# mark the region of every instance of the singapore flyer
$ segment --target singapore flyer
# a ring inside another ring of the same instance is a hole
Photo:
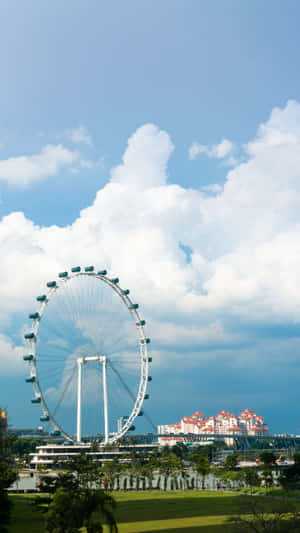
[[[152,360],[147,353],[150,340],[146,335],[145,328],[146,323],[140,314],[139,306],[132,298],[128,288],[121,288],[118,278],[110,278],[106,270],[97,271],[92,265],[82,268],[78,266],[59,274],[55,280],[48,281],[45,285],[45,293],[37,296],[37,308],[28,316],[32,321],[31,329],[24,335],[26,342],[26,352],[23,358],[29,366],[29,375],[25,380],[33,386],[32,404],[37,404],[41,410],[40,419],[51,431],[51,435],[78,442],[96,436],[103,445],[115,442],[128,432],[135,429],[134,422],[136,417],[143,416],[142,403],[148,399],[147,386],[152,379],[149,373],[149,364]]]

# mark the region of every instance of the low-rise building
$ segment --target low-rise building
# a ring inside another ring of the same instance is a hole
[[[31,457],[30,464],[31,469],[37,469],[40,467],[51,469],[55,469],[59,465],[69,460],[83,452],[93,457],[93,459],[97,460],[100,466],[106,462],[115,459],[122,463],[126,463],[130,462],[129,456],[132,451],[138,452],[151,452],[158,448],[158,443],[154,442],[151,444],[127,444],[123,445],[119,444],[103,446],[95,445],[95,443],[76,443],[72,444],[67,442],[63,444],[49,444],[37,446],[35,452],[30,454]]]

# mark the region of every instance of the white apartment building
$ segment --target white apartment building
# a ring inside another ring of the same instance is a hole
[[[235,435],[262,436],[267,435],[269,430],[263,418],[247,408],[237,416],[224,409],[216,415],[206,418],[202,412],[197,411],[190,416],[184,416],[181,421],[168,425],[162,425],[158,426],[158,434],[163,436],[159,437],[159,444],[174,444],[179,441],[184,439],[184,435],[202,435],[210,438],[214,435],[235,436]]]

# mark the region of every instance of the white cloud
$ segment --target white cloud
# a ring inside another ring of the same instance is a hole
[[[123,163],[112,170],[112,182],[115,182],[126,185],[135,185],[143,188],[154,186],[165,185],[167,178],[167,162],[174,148],[169,136],[166,132],[159,130],[154,124],[146,124],[138,129],[136,133],[129,139],[127,149],[123,157]]]
[[[67,130],[67,135],[70,140],[74,143],[78,144],[82,143],[87,145],[89,146],[93,146],[92,138],[86,127],[82,125],[81,124],[78,128],[70,129],[72,130]]]
[[[0,180],[4,181],[15,186],[25,187],[26,186],[33,182],[38,181],[57,174],[60,169],[72,165],[75,161],[79,159],[79,155],[76,151],[72,151],[60,145],[48,145],[43,148],[40,154],[28,156],[22,156],[14,157],[4,160],[0,160]]]
[[[234,150],[234,144],[230,141],[224,138],[220,143],[212,146],[203,145],[197,142],[194,142],[189,149],[189,159],[195,159],[198,155],[202,153],[211,158],[223,159],[231,154]],[[231,164],[234,161],[236,160],[231,160]]]
[[[5,375],[22,371],[24,368],[22,357],[24,350],[23,346],[14,346],[11,340],[6,336],[0,333],[0,353],[1,369],[1,373]]]
[[[248,159],[228,172],[224,187],[203,192],[167,183],[167,163],[173,149],[169,135],[150,124],[140,127],[129,140],[122,164],[112,170],[111,179],[97,194],[94,203],[83,211],[72,225],[64,227],[38,227],[21,213],[11,213],[0,222],[1,264],[0,317],[13,317],[16,311],[25,312],[34,300],[34,295],[44,290],[44,283],[60,270],[79,264],[93,264],[108,269],[111,275],[119,275],[121,285],[132,290],[132,294],[141,304],[141,312],[149,324],[149,335],[170,352],[186,345],[189,338],[200,346],[217,345],[231,346],[249,339],[238,327],[238,323],[276,323],[279,329],[288,322],[300,324],[300,105],[290,101],[284,109],[275,109],[267,122],[259,127],[257,136],[245,147]],[[191,250],[189,262],[179,242]]]

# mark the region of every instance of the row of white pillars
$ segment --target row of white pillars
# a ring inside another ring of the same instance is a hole
[[[82,366],[90,361],[98,361],[102,363],[103,385],[103,392],[104,414],[104,443],[107,444],[109,436],[108,431],[108,414],[107,391],[107,360],[106,356],[97,356],[93,357],[83,357],[77,359],[78,373],[77,398],[77,442],[81,442],[81,422],[82,418],[81,415],[82,393]]]

